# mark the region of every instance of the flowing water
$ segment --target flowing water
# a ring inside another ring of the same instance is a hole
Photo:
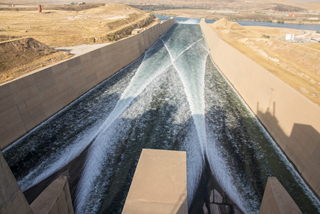
[[[320,213],[320,204],[258,121],[213,63],[199,25],[195,24],[176,24],[165,34],[139,59],[93,89],[38,127],[3,151],[5,157],[23,191],[31,188],[63,168],[79,156],[84,159],[79,179],[70,179],[74,206],[77,213],[121,213],[141,151],[146,148],[187,151],[188,201],[189,206],[195,200],[193,196],[199,187],[200,178],[206,163],[214,176],[230,199],[245,213],[258,213],[265,185],[269,176],[276,176],[292,196],[304,213]]]

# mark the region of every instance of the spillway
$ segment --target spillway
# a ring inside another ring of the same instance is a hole
[[[75,101],[67,107],[4,150],[3,153],[22,190],[26,192],[52,176],[67,170],[70,174],[71,192],[76,213],[121,213],[140,154],[143,148],[187,151],[188,201],[189,206],[193,203],[195,194],[199,188],[201,176],[205,168],[208,168],[230,199],[245,213],[258,213],[265,185],[269,176],[277,177],[304,213],[320,213],[320,204],[290,163],[240,97],[212,62],[200,26],[196,24],[176,24],[167,32],[140,58]]]

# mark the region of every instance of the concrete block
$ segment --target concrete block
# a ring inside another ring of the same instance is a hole
[[[188,213],[187,195],[186,152],[143,149],[136,170],[123,210],[123,214],[128,213],[132,214],[137,213],[141,214],[146,213]]]
[[[15,105],[15,102],[12,96],[5,96],[7,97],[0,98],[0,112],[4,111],[10,108]]]
[[[2,150],[6,148],[8,146],[13,142],[22,136],[27,133],[27,131],[24,125],[25,124],[21,122],[16,124],[15,125],[4,130],[0,130],[1,141],[0,142],[0,149]]]
[[[3,119],[0,124],[0,130],[7,130],[19,123],[23,122],[22,121],[21,117],[18,111],[15,112],[6,116],[7,117]]]
[[[67,61],[68,70],[69,69],[71,69],[77,66],[81,65],[81,61],[80,57],[75,57],[70,59]]]
[[[291,197],[284,188],[278,180],[274,177],[269,177],[267,183],[264,195],[262,201],[260,209],[259,214],[272,214],[276,213],[287,214],[302,213]]]
[[[17,79],[14,81],[8,83],[9,86],[12,94],[15,94],[20,91],[25,89],[26,88],[33,86],[34,84],[33,76],[31,75],[29,75],[22,78],[18,79]]]
[[[32,214],[32,210],[30,209],[29,205],[15,179],[1,152],[0,153],[0,172],[1,170],[0,177],[0,213],[3,214]]]
[[[18,91],[13,94],[13,97],[16,103],[19,103],[27,100],[36,96],[38,96],[38,90],[35,85],[31,85],[30,87],[25,88]]]
[[[48,118],[50,117],[60,110],[64,107],[61,102],[59,93],[58,95],[50,96],[49,99],[43,100],[42,104],[45,112],[45,114],[47,117]]]
[[[34,84],[36,84],[36,85],[43,82],[47,80],[53,79],[53,76],[52,67],[47,67],[49,68],[46,68],[37,72],[33,73],[32,76],[34,80]]]
[[[71,83],[70,78],[66,79],[65,79],[62,81],[57,82],[56,85],[59,92],[60,93],[61,93],[66,90],[70,87],[72,87],[72,81]]]
[[[60,92],[60,99],[63,105],[65,106],[72,102],[76,96],[76,92],[74,91],[73,87],[68,87],[68,88]]]
[[[1,85],[0,86],[0,100],[7,97],[12,96],[12,94],[9,84],[3,84]]]
[[[73,214],[74,212],[71,199],[67,178],[66,176],[61,176],[58,178],[53,182],[38,196],[30,206],[34,214],[42,214],[46,213],[55,214]]]

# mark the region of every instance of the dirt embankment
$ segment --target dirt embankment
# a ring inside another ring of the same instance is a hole
[[[133,29],[138,28],[147,28],[160,21],[151,14],[126,5],[114,4],[103,4],[103,6],[97,4],[92,5],[65,5],[50,7],[44,7],[42,14],[35,10],[29,11],[21,11],[17,12],[9,11],[1,11],[0,16],[0,41],[7,41],[0,44],[0,83],[10,80],[30,71],[48,64],[70,57],[70,54],[65,54],[55,51],[52,47],[65,47],[76,46],[86,44],[98,44],[116,41],[125,37],[130,36]],[[17,38],[22,38],[17,40],[10,41]]]
[[[57,51],[42,43],[31,38],[24,38],[0,43],[0,83],[10,80],[21,75],[30,71],[61,60],[71,57],[71,55],[65,52]]]
[[[219,35],[222,39],[268,70],[282,80],[316,104],[320,105],[320,43],[292,43],[288,42],[283,39],[287,33],[293,33],[297,37],[310,34],[311,33],[301,30],[276,28],[262,27],[255,27],[251,26],[245,27],[233,22],[230,22],[225,19],[222,19],[210,25]],[[312,32],[312,35],[316,35],[320,37],[317,33]]]
[[[42,13],[35,11],[22,11],[18,12],[8,11],[2,11],[0,14],[1,25],[0,23],[0,38],[7,39],[26,37],[31,37],[39,41],[52,47],[65,47],[85,44],[104,43],[120,39],[131,34],[131,30],[137,27],[146,27],[155,21],[155,17],[148,13],[126,5],[112,4],[105,4],[105,6],[78,11],[68,10],[64,10],[46,9],[45,6]],[[75,8],[80,5],[74,5]],[[56,9],[60,7],[56,6]]]

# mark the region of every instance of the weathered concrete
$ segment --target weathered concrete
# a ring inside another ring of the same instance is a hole
[[[70,192],[67,177],[65,176],[61,176],[58,178],[53,182],[40,194],[30,206],[34,214],[74,214]]]
[[[281,184],[276,177],[269,177],[267,183],[262,201],[262,203],[260,209],[259,214],[298,214],[302,213],[294,201]]]
[[[320,107],[315,104],[296,91],[265,69],[243,54],[222,40],[212,28],[201,19],[200,25],[209,48],[211,57],[220,70],[234,87],[265,127],[280,147],[294,164],[304,179],[319,197],[320,191]]]
[[[176,22],[173,18],[164,22],[155,25],[137,35],[129,37],[85,54],[77,56],[46,68],[37,70],[27,75],[15,80],[0,85],[0,151],[8,146],[14,141],[25,134],[82,95],[86,92],[138,58],[164,33]]]
[[[32,210],[30,209],[29,205],[15,179],[15,178],[6,162],[1,152],[0,153],[0,213],[3,214],[32,214]]]
[[[186,156],[186,152],[143,149],[135,173],[122,213],[138,214],[151,213],[155,214],[159,213],[167,214],[171,213],[178,214],[184,214],[188,213],[187,194],[187,175]]]

